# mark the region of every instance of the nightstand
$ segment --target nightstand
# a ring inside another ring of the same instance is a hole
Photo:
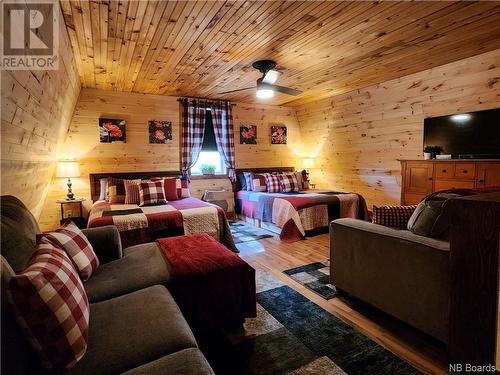
[[[72,200],[62,199],[55,201],[60,204],[61,210],[61,217],[60,224],[62,225],[68,218],[72,220],[80,229],[86,228],[87,222],[86,218],[83,215],[83,208],[82,203],[87,199],[83,198],[77,198]]]

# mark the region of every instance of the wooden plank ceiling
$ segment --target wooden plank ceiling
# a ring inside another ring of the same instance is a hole
[[[252,61],[265,58],[275,59],[282,74],[277,84],[303,90],[304,94],[294,97],[280,94],[265,103],[296,105],[329,96],[343,93],[500,48],[500,2],[384,2],[284,1],[123,1],[72,0],[61,2],[83,87],[179,96],[191,96],[229,99],[235,101],[256,102],[254,90],[222,96],[220,92],[253,86],[260,74],[251,68]]]

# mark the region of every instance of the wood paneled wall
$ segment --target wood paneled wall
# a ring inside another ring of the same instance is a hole
[[[311,181],[322,187],[358,192],[366,198],[370,207],[374,204],[399,204],[401,182],[399,158],[422,159],[423,131],[423,118],[461,112],[482,110],[500,107],[500,49],[487,53],[341,95],[307,104],[297,108],[297,116],[300,124],[304,153],[315,158],[315,168],[311,170]]]
[[[180,128],[179,105],[176,97],[89,89],[83,88],[80,94],[68,134],[60,153],[61,158],[78,159],[82,177],[73,179],[73,189],[75,196],[88,198],[85,204],[86,210],[91,206],[88,173],[100,172],[180,170]],[[300,134],[294,108],[237,103],[233,110],[235,131],[236,162],[238,167],[297,166]],[[59,206],[54,201],[65,196],[66,187],[64,179],[54,178],[40,221],[43,229],[50,229],[57,226],[60,217]],[[125,119],[127,123],[126,133],[127,143],[121,144],[99,144],[98,117],[105,117]],[[148,131],[148,120],[171,120],[173,129],[173,142],[167,145],[149,144]],[[219,188],[232,189],[229,179],[193,179],[191,187],[193,196],[201,197],[205,188]],[[257,124],[258,145],[239,145],[239,128],[240,124]],[[289,145],[270,145],[270,126],[274,124],[283,124],[288,126]]]
[[[51,71],[1,71],[1,174],[1,194],[13,194],[22,200],[38,219],[49,188],[58,155],[58,146],[63,143],[80,90],[80,83],[71,47],[64,22],[60,22],[59,39],[59,69]]]

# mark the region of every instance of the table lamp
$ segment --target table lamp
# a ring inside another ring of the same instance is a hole
[[[312,158],[303,158],[302,165],[303,169],[307,170],[313,168],[314,166],[314,159]]]
[[[74,195],[72,191],[72,186],[71,177],[80,177],[79,164],[75,161],[60,161],[57,165],[57,170],[56,177],[63,178],[68,178],[67,185],[68,187],[67,200],[74,200]]]

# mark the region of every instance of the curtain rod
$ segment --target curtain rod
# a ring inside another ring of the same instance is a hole
[[[193,97],[187,97],[183,98],[178,98],[177,100],[178,102],[182,102],[186,100],[198,100],[202,102],[211,102],[224,101],[226,100],[216,99],[212,99]],[[231,106],[237,106],[237,104],[233,103],[232,103],[228,101]]]

